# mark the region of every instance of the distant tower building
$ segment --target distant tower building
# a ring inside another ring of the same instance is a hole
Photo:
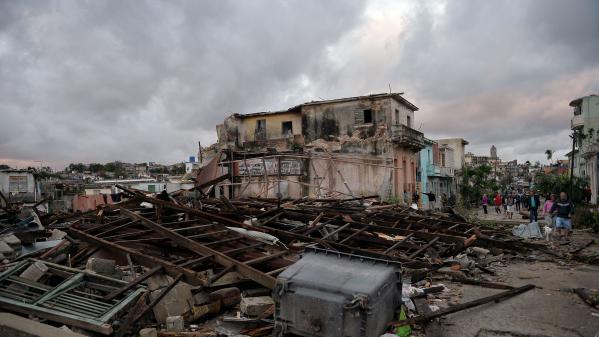
[[[497,150],[495,146],[493,144],[490,149],[490,157],[491,159],[495,159],[499,158],[497,156]]]

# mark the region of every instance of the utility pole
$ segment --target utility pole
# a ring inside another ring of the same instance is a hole
[[[572,150],[571,154],[570,171],[570,191],[569,196],[571,200],[573,197],[573,180],[574,160],[574,153],[576,144],[577,132],[578,131],[574,130],[572,135],[570,135],[570,138],[572,138]]]

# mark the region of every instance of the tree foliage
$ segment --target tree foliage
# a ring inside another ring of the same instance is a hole
[[[570,177],[567,175],[548,174],[540,172],[535,175],[535,189],[541,194],[546,196],[552,193],[558,195],[561,191],[570,194]],[[579,202],[583,200],[583,192],[588,183],[586,179],[577,177],[573,177],[573,185],[571,199],[575,202]]]
[[[495,191],[499,190],[500,187],[494,179],[490,179],[489,177],[492,171],[491,165],[481,165],[477,167],[466,167],[462,172],[462,183],[460,187],[460,194],[463,201],[466,206],[476,204],[476,205],[480,204],[482,197],[485,193],[491,196]]]

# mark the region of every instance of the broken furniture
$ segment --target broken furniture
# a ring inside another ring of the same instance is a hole
[[[112,334],[115,330],[113,326],[131,304],[145,291],[145,287],[139,285],[120,295],[110,300],[106,300],[105,296],[122,287],[127,286],[127,282],[93,273],[38,260],[24,260],[0,274],[0,308],[7,310],[36,316],[61,323],[108,335]]]

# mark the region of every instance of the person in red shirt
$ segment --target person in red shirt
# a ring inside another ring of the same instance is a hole
[[[501,214],[502,197],[500,193],[498,192],[497,192],[494,198],[495,209],[497,214]]]

